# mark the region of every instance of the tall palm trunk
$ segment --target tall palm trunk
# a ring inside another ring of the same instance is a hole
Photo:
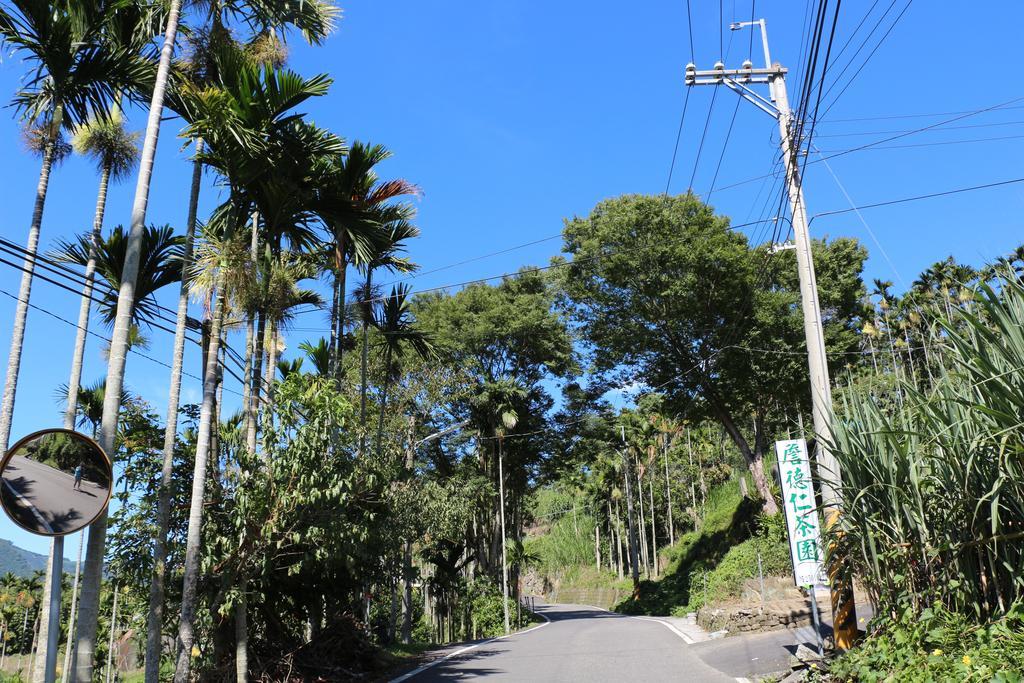
[[[72,654],[75,642],[74,638],[79,586],[79,579],[82,567],[82,558],[85,536],[84,532],[79,534],[79,546],[75,572],[73,582],[73,588],[67,634],[68,632],[68,640],[65,646],[65,652],[61,677],[61,683],[66,683],[69,677]],[[2,663],[0,663],[0,668],[2,668]]]
[[[503,472],[503,439],[499,436],[498,443],[498,475],[499,483],[501,550],[502,576],[503,602],[504,631],[507,635],[510,631],[508,607],[509,590],[508,585],[508,570],[506,546],[505,513],[505,497],[504,492],[505,488]]]
[[[656,528],[656,518],[654,502],[654,475],[652,471],[648,481],[650,506],[649,507],[651,531],[651,546],[653,574],[656,578],[659,574],[658,559],[658,550]]]
[[[372,315],[373,301],[364,301],[364,305],[361,335],[362,339],[360,381],[360,421],[361,429],[359,445],[359,453],[361,454],[365,451],[367,426],[366,421],[366,416],[368,385],[368,358],[369,354],[368,337],[368,332]],[[372,299],[372,267],[368,267],[363,298]]]
[[[186,540],[186,548],[178,643],[177,661],[174,679],[175,683],[187,683],[190,677],[191,653],[194,642],[194,613],[200,557],[200,536],[205,496],[206,472],[210,454],[211,437],[215,426],[213,422],[217,383],[217,367],[226,299],[222,281],[219,285],[213,315],[213,320],[204,383],[192,484],[191,500]]]
[[[256,314],[254,310],[250,310],[246,322],[245,358],[243,374],[242,403],[244,414],[243,430],[247,436],[251,417],[249,410],[251,391],[251,384],[247,379],[251,377],[254,348],[255,322]],[[253,212],[252,217],[250,256],[255,268],[258,248],[258,212]]]
[[[64,418],[64,428],[74,429],[77,413],[78,392],[80,385],[91,308],[97,258],[104,216],[111,168],[109,164],[105,164],[101,176],[95,211],[93,229],[85,272],[85,283],[82,294],[70,377],[68,384],[68,398]]]
[[[128,237],[123,271],[110,346],[106,388],[99,444],[109,455],[114,452],[131,319],[135,301],[135,291],[152,174],[163,108],[180,12],[180,0],[171,0],[168,8],[167,23],[150,107],[131,217],[131,229]],[[82,589],[75,674],[75,683],[92,683],[99,603],[108,511],[104,510],[90,527]]]
[[[380,406],[379,411],[377,433],[375,448],[380,456],[383,442],[384,418],[392,376],[391,369],[392,348],[389,344],[385,349],[384,362],[384,382],[383,386]]]
[[[266,419],[271,429],[274,425],[274,383],[277,378],[277,365],[279,354],[280,333],[279,322],[271,319],[268,324],[268,340],[266,374],[263,380],[266,388]],[[265,423],[264,429],[268,428]]]
[[[412,572],[413,568],[412,561],[412,540],[406,540],[403,551],[403,569],[404,591],[403,612],[402,643],[411,644],[413,605],[412,607],[413,590],[412,583],[413,579]],[[414,439],[415,417],[409,415],[409,420],[405,466],[406,471],[411,473],[414,467],[415,444]]]
[[[246,447],[248,453],[256,453],[257,434],[259,423],[259,404],[261,397],[263,362],[266,332],[266,313],[259,316],[256,328],[252,361],[251,376],[248,380],[250,384],[249,395],[249,401],[247,410],[248,418],[246,437]]]
[[[665,470],[666,498],[666,508],[669,537],[669,546],[674,546],[674,528],[672,506],[668,456],[669,446],[667,436],[666,438],[663,451]]]
[[[154,568],[150,589],[145,658],[145,679],[147,683],[158,683],[161,652],[161,642],[164,613],[164,595],[166,578],[167,538],[169,527],[174,450],[176,441],[178,412],[180,399],[189,291],[188,271],[192,258],[202,169],[202,165],[198,158],[203,150],[203,139],[197,139],[195,143],[195,154],[187,219],[185,241],[182,259],[182,278],[179,292],[172,365],[163,450],[163,458],[157,507],[157,527],[154,545]]]
[[[112,679],[113,669],[116,664],[113,655],[113,649],[117,617],[117,613],[119,592],[119,586],[115,582],[113,601],[110,624],[105,683],[109,683]]]
[[[240,595],[234,609],[236,646],[235,651],[236,683],[248,683],[248,649],[247,604],[245,595],[246,585],[245,579],[243,578],[239,580]]]
[[[41,224],[51,170],[55,159],[57,139],[63,117],[62,108],[58,105],[55,111],[51,125],[53,133],[44,150],[26,249],[27,253],[24,264],[12,330],[12,337],[2,403],[0,407],[0,448],[6,452],[9,441],[27,317]]]
[[[339,314],[339,306],[340,300],[338,286],[339,285],[338,278],[335,276],[332,281],[332,294],[330,320],[330,327],[328,345],[328,374],[331,378],[336,377],[335,364],[335,356],[337,345],[337,322]]]
[[[336,319],[332,321],[334,330],[334,341],[335,345],[333,351],[335,377],[336,381],[340,383],[343,373],[342,361],[343,357],[346,295],[347,261],[345,257],[346,247],[346,241],[343,236],[338,242],[335,255],[336,281],[335,281],[337,301]]]

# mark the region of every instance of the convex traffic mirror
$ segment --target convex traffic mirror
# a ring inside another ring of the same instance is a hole
[[[108,505],[112,486],[112,467],[110,459],[95,441],[74,431],[62,429],[49,429],[33,433],[20,440],[9,449],[0,463],[0,502],[7,515],[19,526],[32,533],[49,536],[61,536],[77,532],[92,523]]]

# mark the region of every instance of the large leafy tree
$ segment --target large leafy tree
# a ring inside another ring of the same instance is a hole
[[[413,311],[421,329],[431,337],[443,362],[462,371],[467,390],[454,398],[448,412],[450,422],[466,421],[479,435],[475,450],[459,449],[448,455],[437,452],[435,466],[441,472],[454,472],[461,459],[475,460],[477,472],[488,479],[496,499],[498,492],[498,436],[501,432],[506,502],[514,538],[520,537],[521,505],[529,479],[552,453],[542,435],[548,425],[548,412],[553,404],[546,381],[573,375],[577,369],[572,340],[565,318],[554,308],[555,291],[545,277],[536,271],[526,270],[496,286],[473,285],[455,294],[428,294],[414,300]],[[477,522],[464,538],[481,569],[500,580],[500,519],[493,499],[480,501],[476,508]],[[508,404],[518,417],[514,428],[504,426],[497,403]],[[495,389],[513,383],[522,391],[500,392]]]
[[[588,217],[566,221],[563,250],[573,261],[561,270],[566,295],[565,304],[585,339],[596,369],[609,381],[642,383],[664,393],[670,409],[680,415],[709,416],[721,423],[746,460],[766,511],[774,513],[778,509],[767,480],[763,460],[767,447],[769,408],[776,405],[806,408],[809,395],[795,263],[783,253],[773,255],[751,247],[744,236],[692,194],[670,197],[630,195],[601,202]],[[859,273],[867,253],[851,239],[814,244],[827,347],[834,356],[855,350],[864,289]]]

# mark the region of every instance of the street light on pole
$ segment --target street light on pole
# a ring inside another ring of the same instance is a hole
[[[798,162],[800,141],[793,139],[792,120],[785,80],[787,69],[771,60],[765,19],[730,23],[730,30],[758,27],[761,33],[764,61],[764,68],[756,68],[748,57],[739,69],[726,69],[722,61],[716,62],[712,70],[697,70],[694,63],[686,64],[684,81],[687,86],[702,85],[725,86],[778,121],[786,184],[794,236],[793,247],[796,252],[811,390],[812,410],[816,440],[817,466],[827,523],[830,527],[837,520],[841,472],[837,462],[827,446],[832,443],[832,400],[821,313],[803,192],[800,166]],[[845,576],[832,575],[832,604],[837,648],[850,648],[856,633],[856,620],[851,586]],[[765,83],[768,87],[768,99],[755,91],[751,86]]]

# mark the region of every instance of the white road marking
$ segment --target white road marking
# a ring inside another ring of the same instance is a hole
[[[518,636],[537,630],[552,623],[543,613],[536,613],[545,621],[543,623],[522,631],[489,639],[460,649],[423,665],[399,677],[392,679],[388,683],[400,683],[412,678],[426,670],[435,666],[449,659],[482,646],[511,637]]]
[[[640,620],[649,621],[661,624],[677,635],[685,642],[691,645],[695,643],[694,640],[679,630],[673,625],[667,622],[657,618],[641,616],[632,616],[631,618]]]
[[[18,498],[21,503],[30,510],[37,520],[44,528],[49,533],[54,533],[53,527],[49,524],[34,505],[26,498],[19,493],[8,481],[4,480],[3,483],[14,496]]]

